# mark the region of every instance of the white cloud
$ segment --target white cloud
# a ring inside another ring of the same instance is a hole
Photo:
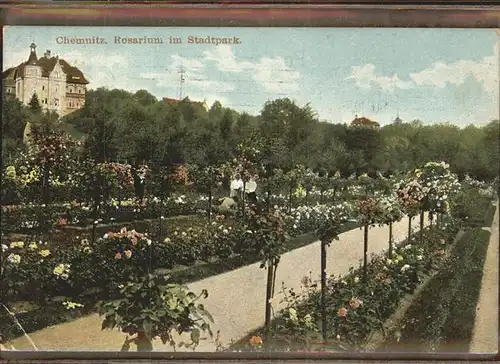
[[[410,73],[410,77],[416,85],[434,86],[440,88],[444,88],[448,84],[461,85],[470,77],[483,84],[486,91],[493,93],[498,93],[499,87],[499,43],[494,45],[493,55],[485,57],[477,61],[471,60],[461,60],[449,63],[439,62],[434,63],[431,67],[416,73]]]
[[[3,55],[3,70],[5,70],[9,68],[17,66],[21,63],[27,61],[29,56],[29,50],[30,49],[21,51],[13,52],[6,52],[4,48]]]
[[[212,50],[204,52],[204,59],[208,61],[212,61],[216,63],[218,69],[223,72],[235,73],[239,73],[246,70],[251,70],[255,69],[256,64],[248,61],[238,61],[233,53],[232,48],[228,45],[219,45],[212,52]]]
[[[283,93],[293,91],[297,91],[299,87],[300,72],[291,70],[286,64],[283,58],[279,57],[273,58],[266,58],[261,58],[260,62],[256,65],[256,72],[254,76],[254,79],[259,82],[269,91],[279,93]]]
[[[265,88],[266,92],[281,93],[299,90],[300,72],[294,71],[287,66],[285,60],[281,57],[277,57],[273,58],[265,57],[256,62],[246,61],[238,61],[232,50],[231,46],[225,45],[220,45],[214,51],[204,51],[205,60],[215,62],[217,67],[221,72],[230,73],[240,73],[244,71],[248,71],[252,72],[252,79]]]
[[[185,86],[187,90],[201,90],[205,91],[210,90],[216,90],[220,92],[231,91],[235,88],[231,83],[222,81],[212,80],[207,76],[205,64],[201,61],[197,59],[191,59],[180,56],[176,54],[171,56],[171,62],[164,71],[158,72],[144,72],[139,74],[139,78],[154,80],[157,86],[159,87],[178,90],[180,81],[180,76],[179,72],[182,68],[184,71]]]
[[[402,81],[395,73],[390,77],[376,74],[375,70],[375,66],[372,64],[367,64],[363,66],[352,66],[352,74],[346,78],[346,80],[351,79],[355,80],[356,85],[361,88],[365,89],[369,89],[374,86],[379,87],[384,91],[388,92],[392,92],[396,89],[408,89],[413,87],[412,81]]]
[[[494,47],[492,56],[487,56],[479,60],[461,60],[449,63],[441,62],[436,62],[430,67],[419,72],[409,74],[410,81],[401,80],[397,74],[390,76],[381,75],[376,73],[374,64],[368,64],[361,66],[353,66],[351,75],[345,78],[347,80],[352,79],[358,87],[365,89],[370,89],[374,87],[380,87],[382,91],[388,92],[392,92],[396,89],[407,89],[414,88],[418,86],[431,86],[439,88],[445,88],[448,84],[461,85],[470,77],[482,84],[487,92],[497,94],[499,89],[499,61],[500,57],[498,42]]]
[[[70,51],[65,53],[60,57],[65,59],[71,65],[77,67],[82,70],[89,81],[89,89],[95,89],[100,87],[117,88],[122,88],[127,90],[131,90],[131,82],[122,76],[129,71],[130,65],[128,60],[124,55],[116,54],[108,54],[95,52],[90,56],[79,51]]]

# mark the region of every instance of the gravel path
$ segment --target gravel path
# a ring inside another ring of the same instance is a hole
[[[203,303],[214,318],[212,329],[215,334],[220,329],[219,341],[225,346],[232,340],[237,340],[264,324],[265,308],[265,295],[267,274],[265,269],[259,269],[260,262],[219,275],[207,278],[189,285],[192,292],[199,293],[203,288],[208,290],[209,296]],[[94,314],[74,321],[43,329],[32,334],[30,336],[40,350],[105,351],[115,351],[121,348],[125,335],[118,331],[100,331],[102,320],[98,315]],[[276,284],[276,292],[280,292],[282,281],[286,287],[299,292],[302,278],[309,275],[314,279],[320,279],[320,241],[286,253],[282,257],[277,271]],[[363,257],[363,230],[357,229],[342,233],[339,240],[332,243],[327,252],[327,274],[347,274],[350,267],[358,268]],[[388,227],[374,227],[369,230],[369,254],[379,254],[388,249]],[[403,240],[407,237],[408,219],[406,218],[400,222],[393,225],[393,235],[395,240]],[[206,339],[201,342],[196,352],[214,352],[216,347],[214,339]],[[19,350],[33,350],[25,338],[19,338],[10,343]],[[158,341],[154,343],[155,351],[172,351],[172,348]],[[413,219],[412,224],[414,230],[419,230],[419,217]],[[429,224],[426,216],[425,225]],[[130,350],[136,350],[133,345]]]
[[[486,257],[483,274],[480,293],[476,311],[476,316],[470,350],[471,353],[498,353],[498,318],[499,296],[499,202],[497,199],[496,203],[497,207],[491,230],[491,235]]]

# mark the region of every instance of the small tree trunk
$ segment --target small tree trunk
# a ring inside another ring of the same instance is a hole
[[[212,189],[213,188],[209,187],[208,198],[208,219],[209,223],[211,222],[212,210]]]
[[[325,191],[321,190],[320,197],[320,204],[323,204],[324,192]]]
[[[152,341],[148,338],[144,332],[140,331],[137,336],[136,343],[138,352],[149,352],[153,351]]]
[[[392,259],[393,247],[393,236],[392,231],[393,225],[392,227],[392,223],[393,222],[389,223],[389,255],[389,259]]]
[[[410,243],[411,239],[411,230],[412,230],[411,228],[412,216],[409,216],[408,225],[408,243]]]
[[[424,219],[424,210],[421,210],[420,215],[420,228],[419,235],[420,245],[424,244],[423,243],[423,237]]]
[[[327,324],[326,301],[326,254],[327,256],[326,249],[326,241],[321,240],[321,305],[322,327],[322,333],[323,341],[326,342],[327,340]]]
[[[246,193],[246,183],[247,182],[243,181],[243,190],[241,196],[242,194],[242,215],[244,219],[245,217],[245,211]]]
[[[364,257],[363,274],[363,278],[366,283],[367,280],[367,275],[368,255],[368,235],[369,225],[365,225],[364,228]]]
[[[121,208],[122,198],[122,191],[121,187],[118,187],[118,207]]]
[[[160,199],[160,211],[159,228],[159,237],[158,237],[160,241],[163,239],[163,210],[164,212],[163,195]]]
[[[267,210],[270,211],[271,207],[271,190],[272,189],[268,188],[267,193]]]
[[[268,262],[268,271],[267,280],[266,295],[265,318],[265,330],[266,340],[270,339],[271,331],[271,298],[272,300],[273,278],[274,263],[271,259]]]
[[[292,199],[293,189],[294,188],[290,187],[289,192],[289,206],[288,211],[290,214],[292,207]]]
[[[309,191],[307,188],[306,192],[306,196],[305,197],[306,201],[304,202],[306,202],[306,206],[309,206]]]

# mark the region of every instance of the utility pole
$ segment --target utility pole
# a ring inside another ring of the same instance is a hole
[[[180,78],[179,83],[180,81],[179,90],[179,100],[180,102],[183,98],[183,86],[185,82],[185,76],[184,76],[186,72],[182,65],[182,63],[180,69],[178,72],[180,76]]]

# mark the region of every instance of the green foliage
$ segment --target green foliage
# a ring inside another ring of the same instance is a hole
[[[282,214],[279,210],[265,210],[259,207],[255,207],[248,212],[248,219],[245,228],[245,232],[242,237],[244,246],[243,255],[250,255],[259,257],[261,261],[261,267],[271,264],[278,265],[281,255],[285,250],[284,245],[288,237],[285,227]]]
[[[205,298],[209,296],[205,289],[198,297],[181,285],[169,283],[168,276],[146,274],[135,280],[124,280],[116,299],[99,303],[98,308],[99,314],[104,316],[102,329],[112,329],[117,328],[130,335],[139,334],[139,338],[135,339],[140,351],[139,340],[142,333],[149,342],[159,337],[164,344],[168,343],[175,348],[176,344],[172,334],[172,330],[180,334],[190,331],[192,341],[189,345],[195,347],[199,344],[201,332],[207,331],[212,336],[208,321],[214,321],[203,305],[197,302],[201,297]],[[149,346],[149,351],[153,348]]]
[[[41,112],[41,106],[38,97],[36,93],[33,93],[33,94],[30,100],[29,104],[28,104],[32,112],[37,113]]]
[[[321,296],[317,289],[319,283],[308,277],[303,278],[301,292],[283,286],[280,295],[285,306],[277,315],[273,323],[273,337],[264,345],[275,351],[320,351],[329,350],[340,351],[361,349],[376,330],[380,330],[385,321],[396,309],[400,300],[405,294],[413,292],[425,276],[442,265],[444,260],[444,251],[453,241],[453,233],[434,229],[433,231],[426,230],[424,244],[418,246],[417,256],[413,247],[414,241],[403,243],[394,250],[394,259],[390,260],[383,256],[374,256],[368,266],[369,273],[367,282],[362,282],[359,278],[363,272],[352,268],[346,277],[329,277],[327,291],[328,343],[325,347],[319,331],[321,324]],[[238,344],[232,349],[240,349],[240,344],[246,346],[246,340]]]

